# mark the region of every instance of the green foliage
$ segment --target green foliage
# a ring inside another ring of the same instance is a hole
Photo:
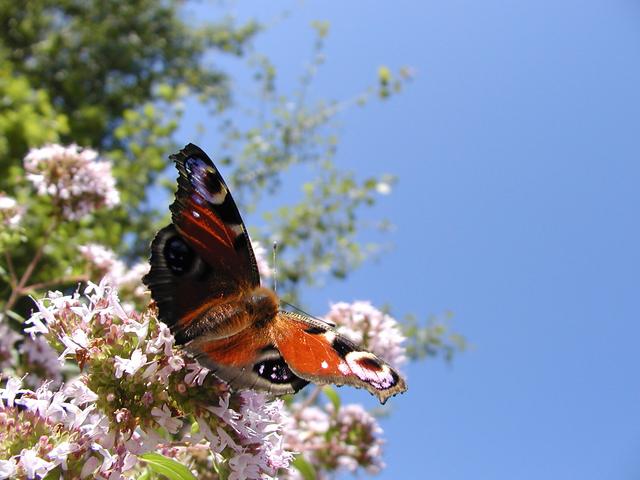
[[[463,336],[452,331],[450,324],[453,315],[449,312],[439,316],[430,316],[425,324],[421,324],[414,315],[407,315],[404,324],[404,334],[408,337],[407,354],[411,359],[417,359],[442,355],[446,361],[451,361],[455,353],[463,351],[468,348],[467,342]]]
[[[156,453],[147,453],[139,456],[139,458],[147,464],[149,470],[152,472],[170,480],[195,480],[196,478],[187,467],[172,459]]]
[[[58,141],[62,135],[69,131],[67,116],[62,112],[57,112],[52,105],[47,89],[34,88],[27,77],[16,75],[12,65],[7,60],[4,48],[0,50],[0,160],[0,190],[13,186],[19,169],[10,167],[17,164],[30,146],[41,145],[46,143]]]
[[[299,471],[302,476],[304,480],[315,480],[317,477],[316,472],[313,466],[301,455],[297,455],[292,463],[293,467]]]

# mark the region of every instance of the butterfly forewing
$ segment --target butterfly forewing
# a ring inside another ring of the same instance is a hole
[[[248,234],[236,205],[227,186],[211,160],[202,149],[190,144],[172,157],[179,172],[178,189],[174,203],[170,207],[173,222],[182,237],[205,261],[213,269],[235,280],[238,286],[259,286],[260,279],[254,254],[249,239]]]

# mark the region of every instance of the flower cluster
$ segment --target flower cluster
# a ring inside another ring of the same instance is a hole
[[[115,180],[111,171],[111,163],[104,161],[97,161],[98,156],[97,152],[91,149],[82,149],[76,145],[65,146],[54,144],[31,150],[24,159],[24,167],[28,173],[27,177],[36,188],[39,194],[49,196],[60,211],[63,217],[68,220],[77,220],[98,209],[106,207],[111,208],[119,203],[119,194],[115,186]]]
[[[15,199],[1,192],[0,193],[0,227],[3,229],[15,229],[19,224],[22,218],[23,212],[23,208],[20,207]]]
[[[382,448],[381,429],[374,417],[358,404],[343,405],[336,410],[333,404],[328,404],[324,407],[294,405],[293,424],[287,430],[286,440],[288,448],[300,452],[308,463],[324,471],[331,472],[343,469],[355,473],[360,467],[370,473],[377,473],[385,466],[381,459]],[[289,478],[299,478],[298,473],[290,473]]]
[[[149,266],[148,262],[139,262],[128,268],[125,263],[118,258],[115,252],[108,248],[98,244],[87,244],[78,247],[82,257],[87,263],[89,267],[89,278],[101,278],[119,291],[121,297],[135,301],[147,301],[149,297],[147,291],[142,282],[142,278],[149,271]]]
[[[28,373],[25,379],[25,383],[32,387],[38,387],[45,381],[49,383],[51,387],[59,387],[62,381],[62,374],[61,372],[62,362],[59,361],[57,353],[43,337],[38,336],[34,338],[26,337],[18,348],[22,361],[20,362],[22,369]]]
[[[267,402],[263,395],[253,392],[230,393],[227,386],[174,346],[174,340],[168,328],[149,311],[142,315],[124,310],[114,289],[105,282],[99,285],[89,284],[82,297],[79,293],[68,296],[53,292],[37,304],[38,310],[27,322],[26,332],[38,341],[46,341],[57,351],[59,361],[75,360],[83,373],[75,382],[52,394],[49,383],[25,396],[46,396],[77,405],[77,401],[66,401],[70,390],[81,392],[93,414],[90,440],[73,447],[62,446],[70,434],[65,430],[59,437],[45,432],[47,444],[40,447],[33,435],[25,437],[35,441],[8,448],[10,441],[0,436],[0,452],[4,447],[11,460],[6,467],[19,477],[31,478],[24,465],[36,465],[40,472],[55,471],[70,477],[91,475],[95,478],[119,478],[123,473],[142,473],[144,453],[159,450],[169,457],[189,458],[188,465],[211,465],[213,471],[225,468],[231,480],[265,478],[288,468],[293,455],[284,448],[283,429],[289,420],[282,401]],[[72,451],[75,464],[69,460],[54,462],[48,452]],[[39,421],[43,426],[59,420],[42,414]],[[83,424],[72,423],[84,433]]]
[[[351,304],[343,302],[333,304],[325,318],[331,323],[336,324],[339,332],[345,335],[355,342],[370,350],[393,366],[398,367],[406,362],[406,353],[403,344],[405,337],[402,333],[398,322],[389,315],[384,313],[372,306],[369,302],[357,301]]]
[[[23,389],[20,379],[9,377],[4,388],[0,388],[0,479],[9,478],[43,478],[50,472],[56,469],[74,474],[81,478],[87,478],[96,470],[109,464],[112,456],[107,452],[108,444],[105,440],[106,426],[104,416],[96,412],[92,402],[97,397],[80,383],[72,383],[65,389],[54,392],[49,389],[49,384],[45,383],[35,391]]]

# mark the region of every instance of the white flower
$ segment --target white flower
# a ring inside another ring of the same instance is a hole
[[[77,328],[73,333],[71,337],[64,335],[60,337],[60,341],[64,344],[66,348],[58,357],[61,363],[63,364],[66,357],[70,354],[74,355],[77,351],[82,350],[86,350],[89,345],[89,339],[86,332],[84,330]]]
[[[259,480],[261,477],[261,470],[259,465],[255,456],[247,453],[242,453],[235,456],[228,461],[231,471],[228,477],[228,480]]]
[[[182,425],[182,421],[176,418],[172,418],[171,411],[167,405],[163,403],[162,409],[155,407],[152,409],[151,414],[154,416],[157,423],[165,428],[168,432],[173,434],[177,433]]]
[[[0,460],[0,480],[8,479],[9,478],[13,478],[16,472],[17,466],[15,460],[11,458],[7,460]]]
[[[18,205],[17,201],[13,198],[8,196],[1,192],[0,193],[0,226],[8,229],[12,229],[18,226],[22,218],[24,212],[24,208]]]
[[[47,455],[56,465],[62,465],[63,470],[67,470],[67,458],[69,454],[75,452],[79,447],[77,444],[64,441],[52,449]]]
[[[37,189],[39,195],[51,196],[53,204],[59,207],[64,217],[69,220],[77,220],[100,208],[112,208],[120,202],[119,194],[115,187],[115,180],[111,171],[111,163],[104,161],[97,161],[98,153],[90,149],[82,149],[76,145],[64,146],[52,144],[38,149],[32,149],[24,159],[24,168],[28,172],[27,177]]]
[[[187,373],[184,378],[185,383],[190,386],[194,386],[196,385],[201,386],[210,370],[205,367],[203,367],[197,362],[191,362],[186,365]]]
[[[43,478],[51,469],[55,468],[55,464],[47,461],[39,457],[34,449],[23,449],[20,454],[19,466],[25,471],[28,479],[33,479],[37,477]]]
[[[63,391],[70,399],[70,403],[76,405],[83,405],[83,404],[95,402],[99,397],[79,379],[76,379],[66,384]]]
[[[119,356],[115,356],[115,363],[116,370],[115,374],[116,378],[121,378],[124,372],[130,375],[134,375],[141,367],[145,365],[147,358],[140,349],[136,349],[133,353],[130,359],[126,359]]]
[[[14,405],[15,399],[17,395],[28,391],[21,389],[22,383],[20,379],[14,377],[10,377],[7,381],[5,388],[0,388],[0,400],[5,400],[8,407],[13,407]],[[0,401],[0,406],[4,406],[4,403]]]
[[[154,340],[147,343],[146,353],[158,353],[163,350],[166,356],[172,356],[172,348],[174,344],[174,338],[169,328],[164,323],[160,322],[158,325],[158,331],[157,336]]]
[[[81,470],[81,475],[80,473],[82,479],[87,478],[88,476],[93,474],[100,464],[100,460],[96,457],[92,456],[85,462]]]

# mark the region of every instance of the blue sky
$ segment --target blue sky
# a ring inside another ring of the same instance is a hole
[[[347,282],[332,284],[307,296],[316,313],[324,313],[330,301],[368,299],[378,305],[391,304],[399,316],[410,311],[421,316],[453,310],[455,327],[473,343],[473,349],[459,356],[451,366],[431,360],[407,367],[410,391],[392,400],[392,415],[384,421],[387,469],[377,478],[498,479],[631,479],[640,476],[640,384],[638,378],[640,239],[638,208],[640,200],[640,4],[631,0],[498,1],[490,0],[364,1],[240,2],[235,8],[239,16],[265,18],[292,6],[292,16],[261,36],[256,46],[275,60],[285,88],[299,76],[311,50],[311,20],[327,20],[332,24],[326,51],[328,61],[314,85],[314,96],[328,98],[348,98],[374,79],[378,65],[411,66],[418,72],[415,81],[397,98],[343,114],[338,162],[363,176],[391,172],[400,178],[392,196],[383,198],[375,214],[391,218],[397,227],[391,238],[395,247],[379,260],[354,273]],[[348,392],[344,398],[375,405],[364,392]],[[202,143],[215,156],[217,138],[214,131]],[[181,133],[190,141],[189,121]]]

